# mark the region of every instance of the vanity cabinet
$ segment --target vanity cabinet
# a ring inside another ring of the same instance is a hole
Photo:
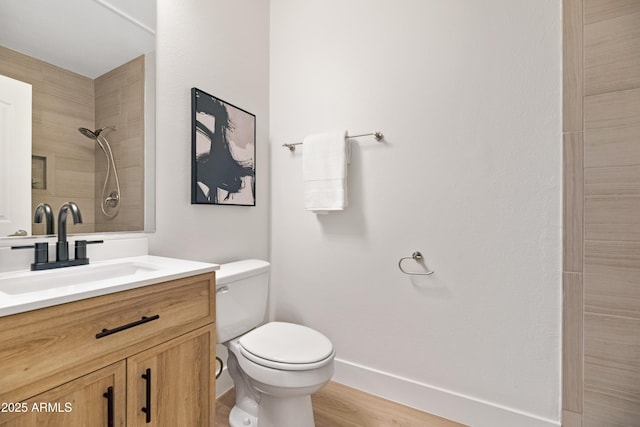
[[[214,368],[215,362],[215,281],[213,272],[139,288],[8,316],[0,317],[0,400],[0,427],[14,427],[39,425],[72,427],[99,426],[186,426],[213,426],[215,390]]]
[[[125,414],[123,410],[115,410],[125,407],[126,367],[125,361],[121,361],[26,400],[18,402],[4,402],[4,411],[1,416],[0,427],[30,427],[37,426],[58,427],[83,426],[125,426]],[[112,399],[110,405],[108,399]]]
[[[197,331],[133,356],[127,360],[127,376],[128,390],[131,394],[127,410],[128,426],[160,426],[164,427],[213,425],[213,417],[212,404],[215,393],[210,395],[211,381],[215,373],[210,369],[211,347],[215,342],[213,331],[206,327]],[[140,408],[145,408],[144,413]]]

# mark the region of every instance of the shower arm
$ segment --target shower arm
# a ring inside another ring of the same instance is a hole
[[[119,179],[118,177],[112,150],[108,141],[103,134],[104,131],[116,131],[116,126],[107,126],[93,131],[87,128],[81,127],[77,129],[82,135],[96,142],[104,153],[107,161],[107,170],[101,196],[101,209],[103,214],[111,219],[119,213],[120,190]],[[111,168],[113,168],[113,172],[116,183],[116,190],[109,193],[108,197],[106,194]],[[115,213],[110,214],[105,210],[105,205],[115,208]]]

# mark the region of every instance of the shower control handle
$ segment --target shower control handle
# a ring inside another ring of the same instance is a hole
[[[119,195],[117,191],[112,191],[109,195],[105,200],[105,205],[106,205],[113,208],[113,207],[117,207],[118,204],[120,199]]]

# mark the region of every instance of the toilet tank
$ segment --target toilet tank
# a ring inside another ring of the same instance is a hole
[[[248,259],[219,265],[220,269],[216,273],[216,316],[217,342],[223,343],[241,335],[263,323],[265,319],[267,305],[270,263],[266,261],[254,259]]]

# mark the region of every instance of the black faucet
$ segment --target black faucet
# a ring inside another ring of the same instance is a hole
[[[36,206],[34,217],[34,223],[42,223],[43,215],[46,220],[46,235],[50,235],[54,234],[54,223],[53,212],[49,204],[45,203],[41,203]]]
[[[61,206],[58,215],[58,240],[56,246],[56,261],[69,261],[69,255],[67,237],[67,215],[69,211],[71,212],[74,224],[82,223],[82,218],[80,210],[75,202],[67,202]]]
[[[35,252],[34,261],[31,265],[31,270],[44,270],[89,264],[89,259],[87,256],[87,244],[103,243],[103,240],[95,240],[91,241],[83,240],[75,240],[75,258],[70,260],[67,239],[67,218],[68,212],[71,212],[74,224],[82,223],[82,217],[79,209],[76,203],[72,202],[67,202],[60,207],[58,218],[58,240],[56,244],[56,261],[48,262],[48,242],[37,242],[33,245],[27,245],[11,246],[11,249],[22,249],[35,248]],[[43,213],[47,219],[47,234],[53,234],[53,214],[49,205],[45,203],[37,205],[34,217],[34,222],[41,223]]]

